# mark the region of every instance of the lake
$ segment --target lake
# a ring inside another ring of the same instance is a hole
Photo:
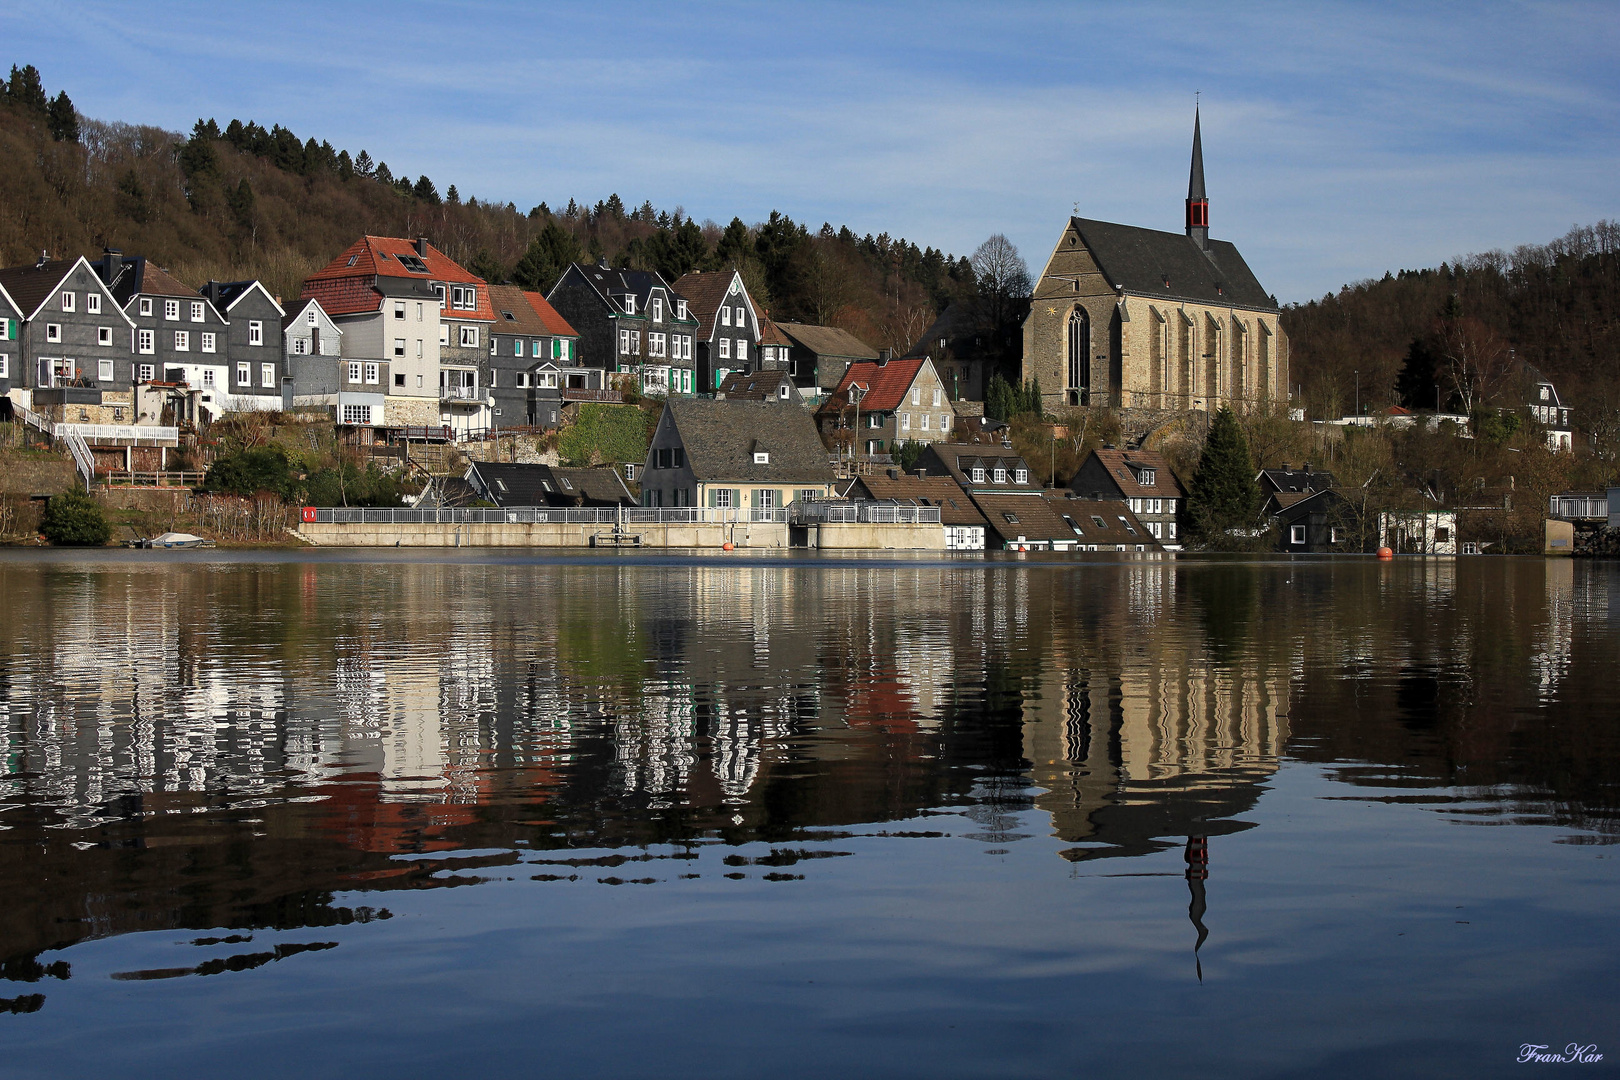
[[[516,552],[12,552],[0,559],[0,1076],[583,1076],[628,1077],[1513,1076],[1527,1045],[1604,1055],[1574,1071],[1604,1073],[1619,1059],[1620,564],[1529,559],[948,559],[578,556]]]

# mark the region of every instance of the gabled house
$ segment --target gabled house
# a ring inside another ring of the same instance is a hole
[[[1034,476],[1023,458],[1009,447],[1001,445],[965,444],[935,442],[926,447],[917,464],[928,475],[947,475],[963,490],[971,494],[1011,494],[1023,496],[1039,495],[1042,489],[1038,477]]]
[[[286,372],[282,328],[286,311],[258,280],[230,282],[210,282],[200,291],[227,319],[226,348],[231,376],[226,406],[232,409],[276,410],[292,406],[293,390]]]
[[[759,350],[761,357],[760,370],[779,370],[790,373],[792,342],[768,316],[756,308],[760,329]]]
[[[1311,489],[1276,489],[1266,495],[1261,516],[1277,530],[1277,550],[1287,553],[1304,554],[1360,550],[1359,538],[1344,524],[1348,519],[1348,510],[1340,493],[1333,487],[1324,485]]]
[[[754,373],[734,372],[727,375],[716,392],[716,398],[728,400],[767,400],[797,404],[803,403],[790,377],[785,370],[763,370]]]
[[[0,400],[9,411],[12,401],[10,394],[14,378],[19,386],[25,385],[20,368],[19,350],[24,318],[23,313],[6,290],[0,286]]]
[[[876,360],[851,363],[832,394],[827,397],[816,413],[824,436],[837,440],[841,431],[851,440],[857,454],[868,455],[888,453],[899,442],[932,442],[948,439],[954,413],[931,362],[928,358],[889,360],[886,351]]]
[[[1554,384],[1532,365],[1527,363],[1523,365],[1528,387],[1528,407],[1532,417],[1545,429],[1548,448],[1554,452],[1571,452],[1573,444],[1573,427],[1571,421],[1571,408],[1563,402]]]
[[[899,504],[939,508],[946,550],[985,550],[987,521],[968,494],[947,476],[907,475],[891,469],[887,474],[857,477],[844,494],[844,498],[889,501]]]
[[[696,367],[698,384],[704,394],[716,389],[733,372],[750,373],[759,369],[761,360],[760,347],[761,333],[760,319],[739,272],[734,269],[722,271],[690,271],[673,284],[674,292],[687,301],[689,313],[697,319],[696,342]]]
[[[789,341],[788,368],[802,395],[808,398],[817,398],[831,392],[839,386],[848,367],[855,362],[878,360],[879,352],[840,328],[789,322],[775,322],[776,330]]]
[[[1028,313],[1028,299],[1014,302],[1006,317],[1008,323],[1000,328],[989,325],[978,304],[971,302],[952,303],[946,308],[906,353],[906,357],[927,356],[933,361],[950,400],[982,401],[991,376],[999,371],[1012,373],[1011,379],[1015,381],[1022,362],[1022,333],[1019,328]]]
[[[567,468],[539,464],[472,462],[463,478],[479,498],[501,507],[606,507],[635,505],[635,500],[616,469],[611,467]]]
[[[293,383],[293,405],[337,407],[342,330],[316,299],[304,299],[294,304],[282,321],[282,335],[286,373]]]
[[[834,478],[826,451],[816,433],[814,421],[807,409],[787,408],[777,402],[674,398],[667,402],[652,439],[641,478],[643,506],[690,506],[753,511],[765,520],[797,500],[832,497]]]
[[[228,322],[223,310],[142,256],[128,256],[109,248],[92,266],[136,328],[133,346],[136,382],[182,384],[196,393],[196,420],[205,423],[232,407],[228,401],[231,388],[228,355]]]
[[[1333,474],[1322,470],[1315,470],[1307,463],[1297,469],[1288,464],[1276,469],[1262,469],[1257,472],[1256,480],[1263,496],[1279,493],[1307,494],[1332,488],[1337,485]]]
[[[588,363],[635,377],[644,395],[688,395],[712,389],[700,385],[696,375],[695,346],[698,324],[685,299],[656,272],[575,264],[571,264],[545,298],[579,334],[581,351]]]
[[[496,317],[490,329],[489,380],[493,402],[495,427],[541,426],[557,427],[563,406],[561,369],[578,367],[578,333],[540,294],[509,285],[489,286],[490,298]]]
[[[424,240],[362,236],[303,284],[301,298],[317,300],[342,330],[337,415],[339,424],[367,428],[440,427],[450,415],[465,426],[488,427],[489,403],[478,385],[477,374],[486,326],[494,320],[485,284]],[[454,378],[444,375],[441,360],[449,358],[458,373]],[[456,327],[454,349],[446,353],[452,325]]]
[[[16,404],[61,422],[104,424],[135,424],[134,383],[156,378],[156,372],[143,372],[131,360],[135,326],[87,259],[51,260],[43,258],[34,264],[0,270],[0,291],[5,295],[5,307],[18,314],[19,321],[7,326],[8,337],[0,346],[7,356],[6,367],[11,399]]]
[[[1090,452],[1067,486],[1077,494],[1098,498],[1122,499],[1156,539],[1172,550],[1179,550],[1178,513],[1186,494],[1165,458],[1154,450],[1123,450],[1112,447],[1104,447]]]

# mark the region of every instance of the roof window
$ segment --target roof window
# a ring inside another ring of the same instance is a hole
[[[414,255],[400,255],[396,257],[400,263],[409,273],[427,274],[429,271],[422,259]]]
[[[511,321],[515,321],[515,317],[512,312],[503,310],[502,314],[506,320]]]
[[[1018,524],[1019,522],[1017,515],[1011,512],[1003,512],[1002,515],[1008,524]]]
[[[1092,520],[1095,526],[1100,529],[1107,529],[1108,527],[1106,520],[1100,516],[1092,515]]]
[[[769,451],[755,451],[753,454],[753,463],[757,465],[769,464]]]

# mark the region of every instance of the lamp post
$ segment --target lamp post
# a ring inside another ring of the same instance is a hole
[[[1355,401],[1356,415],[1360,417],[1359,400],[1359,370],[1354,370],[1355,382]]]

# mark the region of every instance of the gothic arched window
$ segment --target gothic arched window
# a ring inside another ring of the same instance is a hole
[[[1089,319],[1084,308],[1076,308],[1068,322],[1068,386],[1071,391],[1078,391],[1083,402],[1090,390],[1090,342]]]

